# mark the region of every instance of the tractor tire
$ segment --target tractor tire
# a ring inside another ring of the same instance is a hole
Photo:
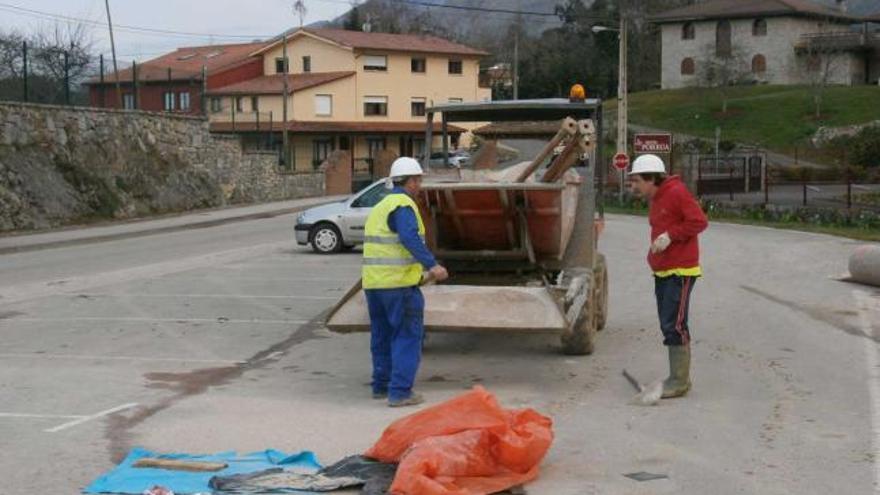
[[[564,333],[561,338],[563,353],[567,355],[589,355],[593,353],[595,336],[598,330],[597,325],[597,308],[592,301],[588,299],[581,314],[581,318],[574,325],[572,331]]]
[[[606,259],[604,254],[598,253],[594,273],[595,289],[590,300],[595,301],[595,306],[597,310],[597,330],[601,331],[605,328],[607,320],[608,310],[608,294],[609,288],[608,273]]]

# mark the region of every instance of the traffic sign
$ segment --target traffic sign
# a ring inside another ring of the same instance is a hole
[[[620,170],[625,170],[629,167],[630,163],[630,159],[626,153],[619,153],[614,156],[613,162],[615,167]]]

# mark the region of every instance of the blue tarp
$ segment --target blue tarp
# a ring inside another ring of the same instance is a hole
[[[111,493],[140,495],[146,490],[158,485],[171,490],[178,494],[211,493],[208,482],[212,477],[255,472],[279,467],[305,473],[312,473],[321,468],[314,453],[307,451],[291,454],[273,450],[269,450],[240,455],[233,451],[207,455],[173,454],[160,454],[140,448],[134,448],[120,465],[109,472],[101,476],[85,489],[83,493]],[[147,468],[134,468],[133,465],[137,460],[146,457],[194,461],[228,463],[228,468],[215,472],[189,472]]]

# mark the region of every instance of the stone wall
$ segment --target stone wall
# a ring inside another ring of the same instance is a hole
[[[0,103],[0,231],[44,228],[105,218],[128,218],[235,204],[262,202],[321,195],[323,191],[323,177],[319,174],[287,174],[278,169],[276,153],[243,152],[239,138],[211,136],[205,119],[156,113],[14,103]]]

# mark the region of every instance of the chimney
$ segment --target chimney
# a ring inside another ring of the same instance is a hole
[[[847,13],[848,9],[847,0],[835,0],[836,6],[839,11],[843,13]]]

